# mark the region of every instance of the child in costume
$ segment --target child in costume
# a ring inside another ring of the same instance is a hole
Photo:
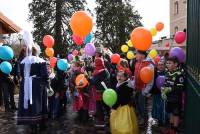
[[[166,101],[167,106],[166,109],[167,111],[170,115],[170,134],[174,134],[178,133],[178,129],[180,116],[182,104],[182,95],[184,87],[184,77],[182,72],[178,67],[179,63],[177,58],[175,57],[171,57],[167,59],[167,63],[166,65],[168,70],[166,73],[166,78],[165,85],[162,89],[162,96]]]
[[[134,109],[131,104],[132,103],[132,99],[133,89],[128,86],[128,74],[127,74],[123,71],[119,71],[117,75],[117,80],[118,82],[116,88],[117,97],[117,101],[113,106],[111,112],[110,120],[111,132],[113,134],[136,134],[140,133],[138,131],[137,119],[135,114]]]

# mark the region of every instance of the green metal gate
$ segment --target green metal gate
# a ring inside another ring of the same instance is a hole
[[[188,0],[187,3],[187,53],[187,71],[188,77],[187,75],[186,99],[186,103],[185,124],[185,133],[188,134],[200,134],[200,0]]]

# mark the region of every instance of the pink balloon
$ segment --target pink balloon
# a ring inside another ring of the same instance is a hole
[[[78,51],[76,50],[75,50],[72,52],[73,56],[77,56],[78,55]]]
[[[94,56],[96,51],[96,49],[93,43],[90,43],[86,44],[86,45],[84,49],[86,54],[90,56]]]
[[[80,46],[81,45],[83,44],[84,40],[83,38],[76,35],[72,35],[72,38],[75,43]]]
[[[176,32],[175,37],[176,38],[174,38],[176,43],[179,44],[183,43],[185,41],[186,37],[186,36],[185,32],[179,31],[180,32]]]
[[[68,58],[67,56],[69,62],[73,60],[73,55],[72,54],[68,54]]]

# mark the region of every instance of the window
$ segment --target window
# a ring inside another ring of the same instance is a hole
[[[174,4],[174,14],[178,14],[179,10],[179,5],[177,0]]]
[[[178,31],[178,27],[177,25],[174,29],[174,34]]]

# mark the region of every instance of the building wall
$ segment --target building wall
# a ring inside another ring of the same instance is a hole
[[[170,36],[172,37],[176,32],[177,31],[184,31],[182,30],[186,29],[187,25],[187,0],[170,0]]]
[[[3,23],[0,22],[0,35],[7,33],[6,32],[4,28],[3,27]]]
[[[170,34],[170,38],[166,38],[158,40],[157,43],[153,43],[152,47],[149,49],[156,49],[160,51],[161,53],[165,52],[164,53],[170,50],[170,48],[175,47],[180,47],[186,50],[186,41],[181,44],[177,44],[174,40],[174,36],[177,31],[183,31],[185,28],[187,31],[187,0],[169,0],[170,2]],[[168,43],[169,45],[169,46],[167,45]]]

